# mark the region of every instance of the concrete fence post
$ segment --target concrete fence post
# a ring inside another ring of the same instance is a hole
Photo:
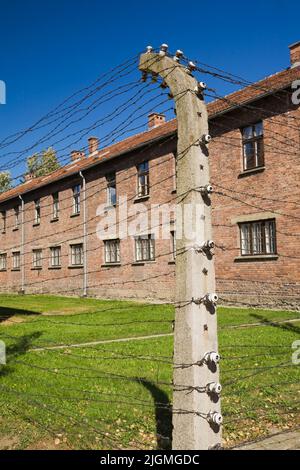
[[[192,74],[192,68],[188,69],[167,55],[163,46],[160,53],[153,53],[150,48],[148,52],[141,55],[139,68],[142,72],[161,77],[170,90],[175,102],[178,126],[177,171],[177,196],[183,218],[181,227],[177,224],[177,232],[183,235],[177,238],[176,277],[176,305],[174,351],[173,433],[172,444],[174,450],[202,450],[215,448],[221,444],[220,384],[219,386],[217,326],[214,261],[211,250],[213,243],[206,243],[212,240],[210,188],[208,145],[208,119],[206,106],[199,90],[199,84]],[[187,227],[186,210],[193,214]]]

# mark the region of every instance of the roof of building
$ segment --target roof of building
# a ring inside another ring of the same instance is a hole
[[[208,104],[209,117],[213,118],[220,113],[229,111],[231,109],[262,98],[267,95],[273,94],[275,92],[285,89],[290,86],[292,82],[300,78],[300,66],[296,66],[282,71],[265,78],[240,90],[239,90],[213,102]]]
[[[35,178],[13,188],[0,195],[0,203],[4,202],[42,187],[77,173],[86,169],[144,146],[155,142],[172,135],[177,131],[177,120],[174,119],[154,128],[127,138],[122,141],[100,150],[96,154],[71,163],[59,169],[47,176]],[[234,108],[256,100],[290,86],[292,82],[300,78],[300,65],[277,73],[233,93],[221,99],[219,99],[208,104],[208,109],[209,119],[213,119],[222,113],[228,112]]]

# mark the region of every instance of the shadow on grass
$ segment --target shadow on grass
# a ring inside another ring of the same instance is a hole
[[[0,323],[8,320],[14,316],[24,315],[29,316],[38,316],[42,314],[28,310],[19,309],[6,307],[0,306]]]
[[[155,410],[156,428],[157,450],[170,450],[172,441],[172,409],[170,401],[168,395],[164,391],[159,388],[153,383],[144,379],[138,379],[138,383],[142,384],[151,394],[154,401]]]
[[[287,331],[296,333],[300,334],[300,327],[292,323],[281,323],[277,321],[272,321],[265,317],[261,315],[257,314],[251,314],[251,317],[254,318],[264,325],[273,327]]]
[[[14,343],[6,347],[7,366],[0,366],[0,378],[6,376],[14,370],[13,365],[13,360],[19,357],[24,355],[32,346],[34,341],[42,335],[42,332],[35,332],[30,334],[22,336],[18,338],[14,339]]]

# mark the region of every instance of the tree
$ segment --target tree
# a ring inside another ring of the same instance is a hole
[[[53,148],[49,148],[41,153],[35,154],[27,159],[27,174],[36,177],[45,176],[51,173],[60,168],[60,164],[57,158],[56,152]]]
[[[7,191],[12,188],[12,181],[11,174],[8,172],[1,172],[0,175],[0,193]]]

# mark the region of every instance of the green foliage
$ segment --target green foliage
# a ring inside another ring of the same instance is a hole
[[[12,187],[12,180],[11,176],[9,172],[1,172],[0,175],[0,193],[7,191]]]
[[[53,148],[49,148],[41,153],[35,154],[27,159],[27,173],[34,177],[38,177],[45,176],[51,173],[60,168],[60,164],[59,164],[55,150]]]

